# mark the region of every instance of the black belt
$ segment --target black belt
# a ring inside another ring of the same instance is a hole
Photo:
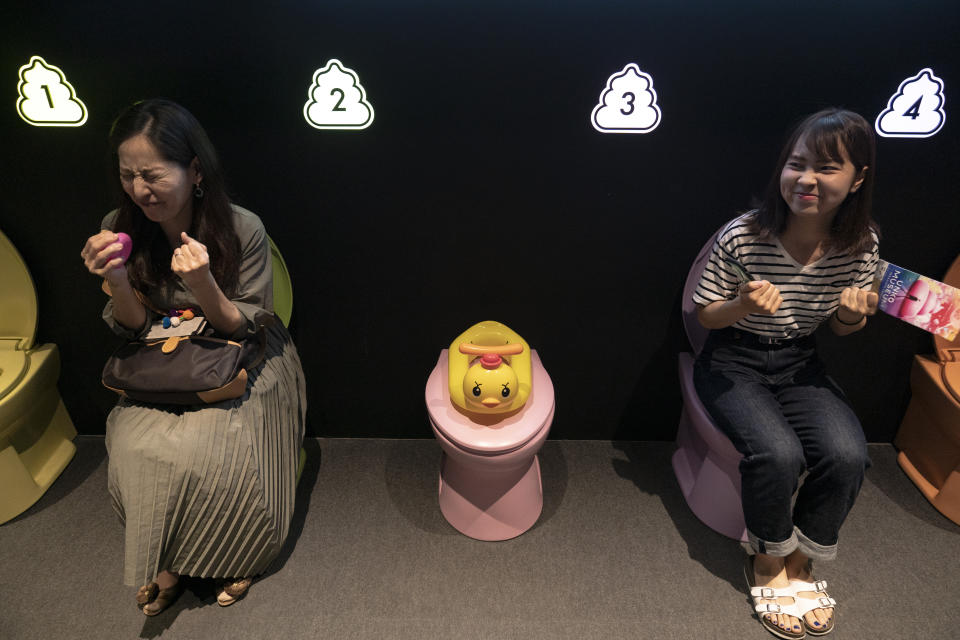
[[[797,345],[814,344],[814,338],[813,334],[792,338],[780,338],[764,336],[740,329],[731,327],[717,331],[722,335],[729,340],[749,344],[757,344],[767,346],[775,346],[779,347]]]

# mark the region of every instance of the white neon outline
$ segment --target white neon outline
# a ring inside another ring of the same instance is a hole
[[[18,73],[20,78],[18,89],[17,111],[21,118],[30,125],[40,126],[80,127],[85,123],[88,115],[86,106],[78,97],[75,90],[58,67],[48,64],[41,56],[33,55],[27,64],[21,66]],[[29,99],[23,92],[23,87],[28,83],[25,77],[25,73],[33,68],[36,63],[48,70],[56,72],[60,79],[61,83],[69,89],[71,101],[76,102],[80,107],[82,115],[80,121],[41,121],[33,120],[24,113],[22,105]]]
[[[596,130],[602,133],[634,133],[643,134],[651,132],[658,127],[662,118],[662,113],[657,103],[657,94],[654,88],[654,82],[652,76],[642,71],[636,63],[627,63],[621,72],[611,75],[608,79],[605,90],[601,93],[599,102],[594,108],[591,114],[591,123]],[[597,117],[601,109],[611,106],[605,104],[605,98],[612,90],[613,83],[616,79],[626,76],[631,69],[638,75],[649,82],[649,91],[653,98],[650,107],[656,112],[656,119],[650,127],[644,128],[603,128],[597,121]]]
[[[374,119],[374,110],[371,104],[367,101],[365,90],[360,83],[358,76],[352,69],[346,67],[337,59],[333,58],[328,61],[324,67],[317,69],[313,75],[313,80],[308,89],[308,99],[303,108],[303,115],[308,124],[314,128],[322,130],[360,130],[369,127]],[[368,109],[369,117],[364,123],[355,125],[349,124],[340,124],[336,125],[315,123],[309,116],[309,110],[310,106],[318,103],[312,98],[313,89],[319,85],[318,78],[329,71],[334,67],[352,77],[354,86],[358,88],[360,95],[360,103]]]
[[[924,68],[914,76],[908,78],[903,81],[888,102],[887,108],[878,115],[875,122],[875,128],[878,134],[883,137],[916,138],[925,138],[933,136],[940,131],[945,123],[946,117],[944,106],[945,102],[944,87],[944,82],[934,74],[931,68]],[[935,129],[929,132],[914,133],[910,132],[886,132],[881,127],[881,120],[888,114],[894,112],[893,105],[896,99],[902,95],[906,85],[921,79],[926,74],[931,81],[939,87],[935,94],[941,100],[934,111],[940,115],[940,123]]]

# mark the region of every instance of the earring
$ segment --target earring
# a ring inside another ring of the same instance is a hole
[[[205,193],[204,190],[200,185],[200,183],[197,183],[194,185],[193,196],[198,199],[202,199]]]

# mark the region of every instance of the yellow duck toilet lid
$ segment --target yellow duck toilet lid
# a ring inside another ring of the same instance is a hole
[[[521,448],[551,424],[555,406],[554,391],[551,379],[542,365],[536,350],[531,350],[533,385],[529,398],[521,410],[489,424],[478,423],[463,413],[451,402],[448,383],[448,350],[443,349],[436,366],[428,379],[425,391],[427,410],[433,425],[447,438],[463,450],[481,454],[504,454]],[[497,419],[496,415],[483,415],[480,417]]]

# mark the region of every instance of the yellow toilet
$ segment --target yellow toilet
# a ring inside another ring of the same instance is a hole
[[[63,404],[56,386],[60,370],[59,352],[55,344],[34,345],[38,316],[36,292],[31,276],[20,255],[4,234],[0,232],[0,318],[0,524],[9,521],[33,505],[53,483],[75,454],[76,449],[72,441],[77,432]]]

